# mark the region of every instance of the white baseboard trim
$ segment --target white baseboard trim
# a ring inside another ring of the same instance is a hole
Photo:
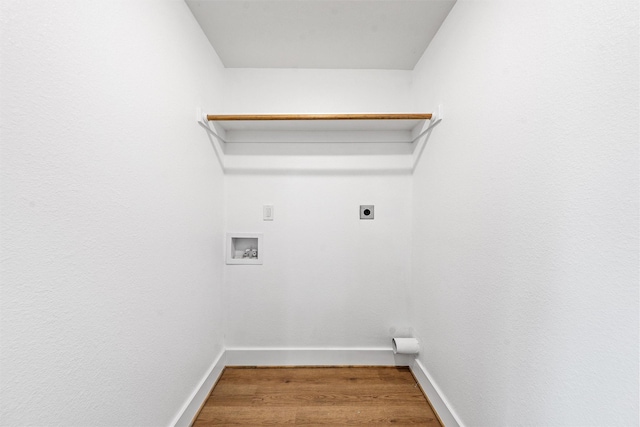
[[[460,419],[451,408],[449,403],[426,369],[419,360],[415,359],[413,363],[410,367],[416,379],[425,393],[428,397],[430,402],[443,424],[447,427],[464,427]]]
[[[196,388],[174,420],[171,426],[178,427],[190,427],[200,409],[207,399],[209,394],[222,372],[226,364],[226,351],[223,349]]]
[[[464,427],[446,399],[421,362],[412,356],[394,354],[391,349],[383,348],[229,348],[221,352],[174,420],[170,425],[174,427],[189,427],[198,413],[221,374],[225,366],[343,366],[347,365],[356,366],[408,366],[411,370],[443,423],[447,427]]]
[[[333,365],[340,366],[348,365],[381,366],[411,366],[414,360],[414,356],[400,355],[394,354],[391,348],[226,348],[226,366],[329,366]]]

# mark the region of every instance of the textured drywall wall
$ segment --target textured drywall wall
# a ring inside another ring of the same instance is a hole
[[[415,71],[415,93],[419,102],[445,105],[445,118],[433,133],[414,176],[412,285],[411,294],[413,326],[424,344],[420,358],[464,425],[624,426],[638,424],[638,3],[634,1],[458,1]]]
[[[412,95],[412,72],[397,70],[358,70],[280,69],[244,69],[230,68],[224,70],[225,78],[225,88],[224,107],[225,113],[233,114],[252,113],[260,114],[291,113],[382,113],[413,112],[414,97]]]
[[[407,171],[412,157],[393,147],[376,147],[363,142],[333,146],[329,144],[227,144],[226,164],[233,170],[225,176],[226,230],[233,232],[264,232],[264,264],[256,266],[228,265],[225,271],[225,301],[228,307],[226,345],[232,347],[292,348],[390,347],[390,336],[400,330],[407,331],[406,290],[409,277],[411,178]],[[225,69],[225,113],[413,112],[411,90],[412,72],[375,70],[299,70]],[[374,221],[359,220],[359,204],[375,204]],[[275,221],[262,221],[262,204],[274,204]]]
[[[208,137],[195,123],[195,108],[218,105],[221,64],[183,1],[59,1],[4,1],[0,3],[1,104],[1,180],[2,286],[0,296],[0,425],[126,426],[170,425],[221,351],[223,338],[220,295],[222,278],[223,178]]]
[[[225,277],[225,299],[228,308],[226,345],[230,347],[297,348],[377,347],[391,348],[390,336],[398,332],[407,332],[406,289],[409,277],[411,194],[411,175],[270,174],[266,175],[226,175],[227,230],[234,232],[263,232],[263,265],[227,265]],[[375,220],[359,220],[359,204],[375,204]],[[262,221],[262,204],[274,204],[274,221]]]

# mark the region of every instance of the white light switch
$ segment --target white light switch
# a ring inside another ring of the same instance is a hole
[[[263,205],[263,220],[266,221],[273,221],[274,217],[274,209],[273,205]]]

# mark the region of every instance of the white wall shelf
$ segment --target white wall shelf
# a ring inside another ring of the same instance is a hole
[[[229,115],[204,114],[200,108],[196,112],[198,123],[213,137],[211,142],[224,173],[234,173],[309,172],[344,171],[364,173],[374,172],[395,173],[412,173],[422,153],[430,132],[442,119],[442,106],[438,105],[436,113],[324,114]]]
[[[400,114],[290,114],[268,115],[202,115],[200,121],[215,133],[215,137],[226,143],[255,142],[378,142],[397,143],[413,143],[424,131],[425,121],[433,121],[433,115],[429,113],[402,113]]]

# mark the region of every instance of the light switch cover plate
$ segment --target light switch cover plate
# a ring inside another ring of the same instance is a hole
[[[274,217],[274,206],[272,205],[263,205],[263,220],[266,221],[273,221]]]

